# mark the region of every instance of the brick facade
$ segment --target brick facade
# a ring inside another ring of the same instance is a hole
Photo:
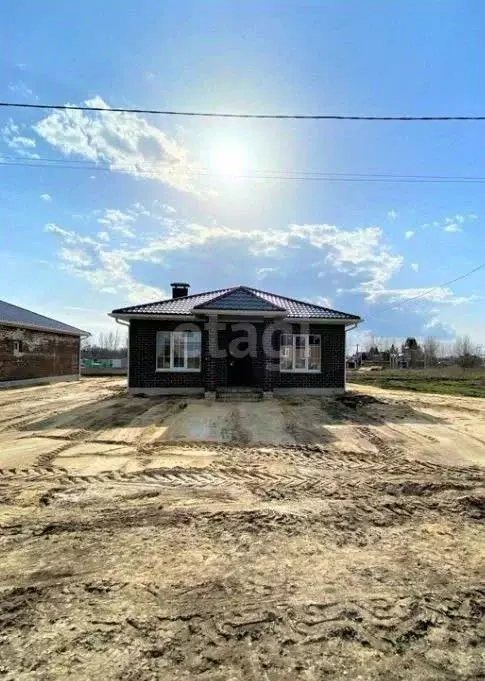
[[[245,338],[244,330],[234,331],[233,324],[243,324],[249,322],[255,330],[252,340],[253,346],[253,355],[251,359],[251,384],[268,392],[275,390],[297,389],[304,390],[330,389],[342,390],[345,386],[345,324],[329,324],[285,325],[285,331],[297,333],[308,333],[321,336],[322,367],[319,373],[279,373],[279,347],[281,330],[274,329],[270,320],[251,320],[247,318],[225,324],[215,317],[214,321],[192,323],[202,332],[201,372],[156,372],[156,331],[172,331],[180,326],[181,321],[132,319],[130,323],[129,346],[129,388],[133,390],[160,389],[167,392],[173,389],[180,392],[186,389],[212,392],[228,385],[228,358],[224,351],[229,345],[235,334]]]
[[[59,333],[39,331],[16,327],[0,325],[0,382],[17,381],[79,375],[79,363],[80,341],[79,337]],[[16,350],[17,341],[20,345],[20,349]]]
[[[321,373],[282,373],[278,371],[274,373],[274,379],[273,388],[326,388],[341,389],[345,387],[345,345],[346,341],[345,326],[333,324],[323,325],[311,325],[303,332],[321,336]],[[300,332],[298,328],[293,327],[293,333]]]
[[[208,333],[203,324],[194,325],[202,331],[202,360],[200,372],[156,372],[156,339],[157,331],[172,331],[178,328],[183,321],[158,321],[134,319],[130,321],[128,387],[133,389],[146,388],[204,388],[208,368],[206,359],[208,350]]]

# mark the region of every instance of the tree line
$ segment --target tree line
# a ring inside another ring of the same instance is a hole
[[[127,357],[127,338],[126,334],[122,334],[119,329],[112,331],[106,333],[100,332],[95,340],[91,337],[84,339],[81,344],[81,358],[94,360],[105,359],[122,359]]]
[[[360,356],[363,361],[375,361],[388,362],[390,366],[398,366],[400,361],[412,368],[431,367],[438,366],[445,363],[450,364],[455,364],[464,368],[472,368],[482,366],[483,360],[481,353],[482,346],[473,343],[470,337],[465,335],[457,338],[453,343],[438,340],[430,335],[420,343],[415,337],[408,337],[400,344],[394,340],[382,339],[377,340],[371,339],[365,346]]]

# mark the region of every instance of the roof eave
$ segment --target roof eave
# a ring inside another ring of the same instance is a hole
[[[344,318],[337,318],[315,317],[293,317],[289,316],[285,318],[292,322],[302,322],[315,323],[330,324],[351,325],[360,323],[364,320],[360,317]]]
[[[166,320],[173,319],[190,320],[194,320],[197,318],[194,315],[190,314],[167,313],[163,314],[151,313],[122,313],[112,312],[107,315],[114,319],[121,319],[125,320],[138,319],[143,319]]]
[[[280,312],[270,311],[252,311],[230,310],[197,310],[193,309],[194,314],[179,314],[175,313],[169,314],[143,313],[107,313],[110,318],[127,320],[134,319],[171,320],[176,319],[188,321],[195,321],[205,314],[209,316],[225,315],[232,316],[261,317],[279,318],[289,322],[300,323],[300,322],[311,323],[350,325],[359,324],[364,320],[360,317],[344,318],[304,317],[292,317]]]
[[[3,320],[0,319],[0,325],[13,327],[16,328],[23,328],[31,330],[34,330],[51,333],[57,333],[65,335],[75,336],[82,337],[89,337],[92,333],[82,330],[73,328],[72,330],[65,330],[39,325],[30,324],[22,322],[18,322]]]

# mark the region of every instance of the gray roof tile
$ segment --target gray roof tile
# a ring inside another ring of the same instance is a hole
[[[132,306],[113,310],[112,314],[118,313],[121,314],[163,314],[186,315],[191,314],[192,308],[226,292],[231,291],[230,287],[198,294],[194,294],[176,299],[171,298],[156,302]]]
[[[214,309],[267,310],[281,310],[286,311],[286,318],[308,318],[354,320],[359,319],[358,315],[350,314],[310,303],[247,287],[238,286],[195,294],[175,299],[169,299],[151,303],[121,308],[113,310],[112,314],[135,315],[155,315],[159,314],[176,315],[191,315],[194,308],[198,308],[202,313],[203,306]],[[271,307],[265,307],[264,302],[269,303]],[[255,302],[255,299],[259,299],[261,303]]]
[[[89,335],[87,332],[53,319],[44,316],[4,301],[0,301],[0,324],[5,323],[13,325],[38,328],[55,332],[59,332],[74,335]]]
[[[258,295],[249,288],[241,286],[230,290],[203,303],[200,303],[194,308],[198,310],[210,309],[221,310],[262,311],[284,311],[284,308]]]

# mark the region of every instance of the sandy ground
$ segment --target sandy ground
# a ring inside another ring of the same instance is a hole
[[[119,379],[85,379],[79,383],[0,391],[0,677],[9,680],[92,679],[101,674],[106,681],[172,679],[281,681],[333,679],[392,680],[485,679],[485,400],[365,389],[340,399],[296,398],[243,403],[127,397]]]

